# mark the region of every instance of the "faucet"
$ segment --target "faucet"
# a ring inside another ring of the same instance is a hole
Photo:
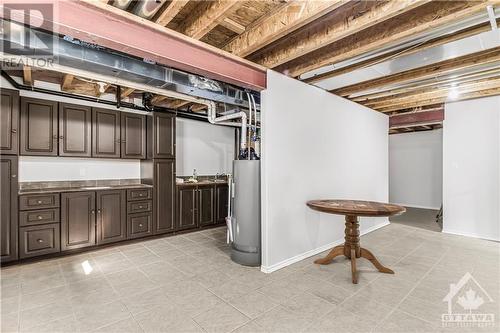
[[[197,174],[196,169],[193,169],[193,173],[192,178],[195,180],[197,180]]]

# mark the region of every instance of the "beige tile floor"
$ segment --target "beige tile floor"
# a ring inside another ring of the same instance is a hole
[[[498,332],[500,291],[500,248],[498,243],[443,234],[398,224],[392,224],[362,237],[362,244],[373,251],[382,262],[396,271],[395,276],[375,272],[368,262],[362,262],[359,285],[351,284],[348,262],[342,258],[327,266],[315,266],[310,258],[271,274],[261,273],[258,269],[239,266],[230,261],[223,228],[213,229],[185,235],[152,240],[46,261],[9,267],[1,269],[1,332],[75,332],[79,331],[112,332],[462,332]],[[442,328],[441,314],[447,312],[447,305],[442,300],[448,292],[450,283],[455,283],[469,271],[495,302],[489,303],[484,294],[481,313],[495,313],[495,327],[479,328]]]

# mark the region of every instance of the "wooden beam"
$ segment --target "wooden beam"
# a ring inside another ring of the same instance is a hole
[[[414,112],[410,112],[392,116],[389,117],[389,127],[413,125],[425,123],[440,122],[444,120],[444,109],[440,109],[442,110],[428,111]]]
[[[246,27],[242,25],[235,21],[231,19],[226,17],[220,23],[220,25],[238,34],[238,35],[243,33],[244,32],[245,32]]]
[[[30,66],[23,66],[23,83],[26,85],[33,86],[33,83],[32,70]]]
[[[172,0],[165,9],[163,9],[161,13],[158,17],[155,22],[160,25],[163,26],[167,26],[172,20],[186,5],[189,1],[190,0]]]
[[[66,90],[70,87],[73,81],[74,77],[74,75],[69,74],[65,74],[62,81],[61,86],[61,90],[65,91]]]
[[[397,44],[448,24],[468,18],[486,10],[486,4],[500,4],[500,0],[490,0],[486,1],[435,1],[399,16],[386,21],[369,29],[353,34],[341,40],[321,48],[304,56],[275,68],[278,72],[286,72],[295,77],[310,71],[329,65],[341,62],[358,56],[379,50],[384,47]]]
[[[135,91],[135,89],[133,88],[125,88],[121,93],[120,98],[121,96],[121,100],[122,99],[127,97]]]
[[[489,23],[484,23],[471,27],[467,28],[457,32],[435,38],[413,47],[409,47],[406,49],[398,49],[354,64],[326,72],[301,80],[307,83],[314,83],[354,71],[355,70],[372,66],[387,60],[391,60],[426,50],[427,49],[448,43],[485,32],[490,30],[491,28]],[[500,24],[500,19],[497,20]]]
[[[194,104],[191,108],[192,111],[195,112],[199,112],[206,109],[207,107],[206,105],[198,104]]]
[[[459,70],[468,69],[477,66],[482,66],[489,63],[500,62],[500,46],[490,49],[446,60],[433,64],[397,73],[379,78],[358,83],[332,90],[332,93],[342,96],[348,96],[352,94],[388,85],[405,82],[413,80],[429,78]]]
[[[188,36],[196,39],[200,39],[213,29],[216,26],[229,14],[243,4],[243,1],[231,0],[213,0],[211,1],[201,1],[198,5],[184,22],[179,29],[180,32]]]
[[[151,100],[151,104],[155,105],[156,104],[168,98],[165,96],[159,95],[155,95]]]
[[[236,55],[244,57],[294,31],[332,11],[342,5],[346,1],[336,0],[325,0],[321,1],[292,1],[286,4],[276,11],[270,13],[265,17],[256,25],[248,29],[245,32],[228,43],[223,49]]]
[[[428,3],[431,0],[392,0],[390,1],[378,2],[366,1],[354,2],[353,5],[342,7],[331,16],[319,21],[312,28],[300,30],[290,38],[283,40],[270,50],[249,58],[249,59],[266,67],[273,68],[314,51],[350,35],[373,26],[379,23]]]
[[[425,100],[440,97],[447,97],[451,90],[455,90],[459,94],[499,87],[500,87],[500,77],[493,77],[485,79],[469,82],[461,84],[451,85],[439,88],[435,87],[427,88],[397,95],[390,96],[368,101],[362,104],[368,107],[375,109],[402,104],[406,104],[414,101]]]
[[[52,6],[45,6],[54,10],[58,15],[45,15],[41,28],[62,35],[77,36],[79,40],[102,46],[110,49],[153,61],[163,65],[247,88],[260,91],[266,88],[266,68],[199,41],[194,40],[172,30],[117,8],[90,0],[68,1],[47,0],[43,2]],[[27,22],[40,22],[39,11],[28,11],[4,10],[0,12],[0,17],[23,24]],[[28,7],[33,3],[29,0],[16,0],[16,3],[2,3],[5,8],[22,4]],[[48,17],[54,17],[49,22]]]
[[[389,112],[417,107],[419,106],[432,105],[446,102],[448,100],[448,96],[443,96],[445,97],[441,97],[424,100],[421,100],[417,102],[413,102],[378,109],[377,111],[384,112],[384,113]],[[461,94],[452,100],[455,101],[466,100],[471,99],[485,97],[489,96],[500,95],[500,87],[493,88]]]
[[[168,103],[167,103],[166,107],[169,108],[176,109],[186,105],[190,103],[192,103],[191,102],[183,100],[175,100]]]
[[[415,92],[433,88],[434,89],[450,84],[459,84],[476,81],[482,78],[493,77],[500,75],[500,67],[487,70],[464,74],[465,75],[458,75],[451,77],[435,77],[425,81],[421,81],[398,88],[393,88],[378,92],[357,96],[349,99],[355,102],[361,103],[385,97],[389,97],[407,93]]]

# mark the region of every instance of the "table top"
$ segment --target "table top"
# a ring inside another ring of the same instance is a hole
[[[403,207],[398,205],[388,203],[384,203],[369,201],[347,200],[312,200],[307,202],[307,204],[310,208],[321,212],[333,214],[359,216],[372,217],[383,216],[390,216],[402,214],[407,210]]]

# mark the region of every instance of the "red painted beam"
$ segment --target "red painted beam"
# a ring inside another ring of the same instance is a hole
[[[439,122],[444,120],[444,110],[443,109],[439,110],[429,111],[424,111],[411,113],[407,113],[391,116],[389,119],[389,127],[412,125],[422,124],[435,122]]]
[[[0,0],[1,7],[14,9],[35,8],[37,3],[52,4],[54,13],[42,13],[36,10],[26,11],[9,11],[0,10],[1,17],[6,18],[23,23],[27,22],[25,15],[29,17],[31,23],[53,32],[63,35],[67,35],[94,44],[142,58],[155,61],[160,64],[236,85],[260,91],[266,88],[266,69],[258,65],[191,38],[119,9],[96,1],[20,0]]]

